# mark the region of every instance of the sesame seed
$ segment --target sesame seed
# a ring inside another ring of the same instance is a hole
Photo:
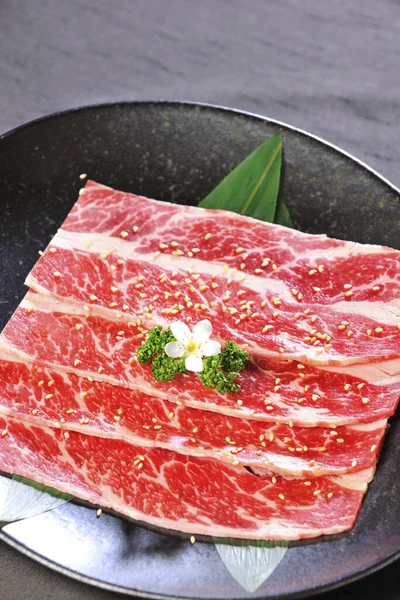
[[[304,484],[306,486],[310,486],[311,484],[311,482],[309,481],[305,481]]]
[[[349,391],[351,389],[351,385],[349,384],[345,384],[344,387],[344,391]]]
[[[369,403],[369,399],[365,397],[362,398],[362,402],[363,404],[367,404]]]
[[[321,263],[317,268],[318,268],[318,272],[321,273],[325,272],[324,271],[324,267]]]
[[[343,287],[345,290],[349,290],[353,287],[352,284],[344,284]]]
[[[206,233],[204,237],[204,238],[206,241],[210,239],[211,237],[211,233]]]
[[[127,238],[129,234],[128,233],[127,231],[121,231],[120,233],[120,237],[123,238]]]
[[[74,360],[74,364],[75,368],[77,366],[81,363],[80,359],[76,359]]]
[[[68,409],[66,412],[67,415],[73,414],[75,412],[74,409]]]
[[[285,500],[285,496],[281,493],[277,496],[282,500]]]
[[[8,431],[6,429],[2,431],[1,436],[3,438],[8,435]]]
[[[381,327],[376,327],[375,330],[376,333],[380,333],[383,332],[383,328]]]
[[[367,331],[367,336],[370,336],[372,332],[371,328],[370,330],[369,328]]]
[[[49,252],[52,253],[56,253],[57,249],[55,247],[51,247],[50,249],[49,247]]]
[[[311,270],[310,269],[308,273],[311,277],[312,276],[317,273],[317,269],[312,269]]]
[[[193,544],[194,544],[196,540],[195,541],[195,536],[191,536],[190,539],[190,543]]]
[[[370,449],[371,452],[374,452],[377,446],[375,445],[377,444],[373,444]]]
[[[133,232],[136,233],[137,233],[139,229],[140,228],[136,225],[132,227]]]
[[[31,411],[32,415],[37,415],[38,413],[38,409],[36,408]]]
[[[353,460],[351,464],[352,467],[356,467],[357,465],[357,460]]]
[[[347,336],[348,338],[352,337],[353,333],[350,329],[348,332],[347,330]]]
[[[373,292],[374,291],[378,291],[380,290],[380,286],[378,285],[376,285],[372,287]]]
[[[353,294],[353,292],[351,291],[349,291],[344,294],[346,298],[350,298]]]
[[[98,366],[97,372],[100,374],[104,369],[101,365],[99,368]]]
[[[60,278],[61,277],[61,273],[59,271],[55,271],[54,273],[54,277]]]
[[[332,498],[333,494],[333,492],[329,492],[327,495],[327,498],[330,499]]]
[[[280,306],[282,303],[280,299],[278,298],[273,298],[272,301],[273,305],[276,306]]]
[[[313,493],[313,495],[317,496],[320,495],[321,491],[319,490],[315,490]]]
[[[337,438],[336,441],[338,443],[343,443],[344,441],[344,439],[342,438]]]

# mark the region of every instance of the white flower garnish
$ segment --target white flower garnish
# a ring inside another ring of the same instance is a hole
[[[202,320],[195,325],[192,332],[184,322],[176,322],[171,324],[170,327],[173,335],[177,341],[166,343],[164,350],[169,357],[176,358],[185,357],[185,366],[187,370],[199,373],[203,371],[203,362],[202,357],[207,356],[214,356],[220,354],[221,350],[221,346],[219,342],[209,339],[212,332],[212,326],[210,320]]]

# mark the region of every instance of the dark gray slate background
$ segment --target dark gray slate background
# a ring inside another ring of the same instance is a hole
[[[359,157],[398,186],[400,181],[400,3],[396,0],[185,0],[0,0],[0,133],[39,116],[78,105],[114,100],[143,99],[182,99],[222,104],[259,113],[290,123],[327,139]],[[5,600],[79,600],[110,600],[119,596],[88,587],[54,573],[0,544],[0,595]],[[398,563],[363,581],[324,596],[325,600],[400,600],[400,576]]]

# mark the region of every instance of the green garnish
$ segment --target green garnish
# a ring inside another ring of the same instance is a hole
[[[159,354],[153,359],[152,366],[152,372],[156,380],[162,382],[171,381],[175,375],[185,373],[188,371],[185,367],[185,358],[179,358],[175,359],[167,356],[165,352]]]
[[[215,388],[221,393],[239,392],[240,386],[234,382],[240,371],[244,369],[245,364],[248,359],[248,353],[240,349],[235,342],[228,341],[219,355],[203,357],[203,371],[197,374],[206,387]],[[146,340],[137,350],[137,356],[139,363],[144,364],[152,363],[152,372],[155,379],[161,382],[171,381],[176,375],[186,373],[185,357],[173,358],[166,354],[165,347],[167,343],[176,341],[170,328],[164,331],[161,326],[156,326],[150,330]]]
[[[174,337],[169,327],[165,332],[161,326],[155,326],[150,330],[144,343],[137,349],[137,356],[139,363],[146,364],[152,361],[153,357],[164,352],[165,345],[170,341],[174,341]]]
[[[164,348],[167,343],[175,340],[170,328],[163,332],[162,326],[156,326],[151,329],[145,342],[137,349],[137,356],[139,363],[144,364],[152,363],[152,372],[155,379],[160,382],[171,381],[175,375],[186,372],[185,363],[183,358],[179,359],[174,359],[166,355]]]
[[[248,359],[248,353],[240,349],[235,342],[229,341],[219,355],[203,358],[204,371],[198,375],[205,386],[211,388],[216,388],[221,393],[230,393],[240,391],[240,386],[234,382],[240,371],[244,369],[245,364]]]

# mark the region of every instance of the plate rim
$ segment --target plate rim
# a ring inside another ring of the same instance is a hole
[[[161,106],[203,108],[215,112],[223,112],[273,124],[314,140],[323,145],[348,158],[366,170],[400,196],[400,189],[389,180],[373,168],[355,156],[321,137],[305,130],[276,119],[259,114],[218,104],[181,100],[148,99],[150,100],[125,100],[87,104],[47,114],[29,121],[0,134],[0,143],[5,140],[36,125],[48,122],[78,112],[84,112],[99,109],[108,109],[127,106],[133,107],[142,106]],[[14,539],[8,532],[0,530],[0,539],[11,547],[53,571],[97,588],[134,597],[140,597],[158,600],[186,600],[186,596],[163,595],[124,587],[116,584],[108,583],[72,570],[48,559]],[[388,566],[400,558],[400,547],[380,560],[361,570],[339,579],[315,587],[287,593],[275,596],[276,600],[298,600],[337,589],[343,586],[351,584]],[[249,596],[244,596],[236,600],[246,600]],[[189,600],[203,600],[192,596]]]

